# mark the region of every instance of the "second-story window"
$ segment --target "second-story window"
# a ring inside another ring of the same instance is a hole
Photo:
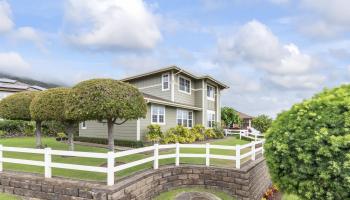
[[[164,90],[162,91],[169,90],[170,86],[170,80],[169,73],[165,73],[167,74],[163,74],[162,77],[162,90]]]
[[[191,111],[179,109],[177,111],[177,125],[181,125],[185,127],[192,128],[193,120],[193,112]]]
[[[183,77],[179,77],[179,90],[190,94],[191,92],[191,82],[190,80]]]
[[[151,108],[152,121],[150,121],[154,124],[165,124],[165,107],[163,106],[158,106],[152,105]]]
[[[207,99],[212,100],[216,100],[214,98],[215,92],[214,91],[214,87],[210,85],[207,85]]]

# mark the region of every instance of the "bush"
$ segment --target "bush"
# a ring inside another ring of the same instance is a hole
[[[117,146],[121,146],[135,148],[144,147],[144,143],[142,141],[138,141],[120,140],[114,140],[115,145]],[[104,138],[100,138],[84,137],[79,137],[81,136],[73,138],[76,141],[92,143],[108,145],[108,139]]]
[[[199,124],[195,125],[191,130],[191,134],[195,136],[197,142],[198,141],[203,141],[205,138],[205,127],[203,125]]]
[[[174,128],[170,128],[166,133],[163,140],[164,143],[177,143],[175,142],[184,143],[193,143],[196,139],[195,135],[191,134],[190,130],[189,129],[179,125]]]
[[[208,139],[214,139],[216,136],[215,131],[214,133],[213,129],[206,129],[205,132],[205,138]]]
[[[271,127],[266,134],[265,155],[272,179],[283,192],[297,194],[302,199],[310,199],[319,200],[327,199],[331,200],[346,199],[350,198],[350,89],[350,85],[346,85],[330,90],[326,90],[310,99],[295,105],[289,110],[281,113],[273,123]]]
[[[58,133],[63,132],[65,132],[65,127],[63,123],[55,121],[46,121],[42,123],[42,134],[46,136],[55,137],[56,137]]]
[[[34,132],[35,127],[33,122],[24,121],[20,120],[1,120],[0,123],[0,129],[3,133],[3,137],[8,136],[6,137],[21,136],[31,136],[35,133]]]
[[[265,133],[268,129],[269,127],[270,129],[273,119],[266,115],[260,115],[255,118],[253,118],[252,122],[252,126],[256,129],[260,131],[261,133]]]
[[[5,132],[1,130],[0,131],[0,138],[5,137],[6,136],[6,132]]]
[[[213,128],[214,134],[215,132],[215,137],[213,138],[217,139],[221,139],[224,138],[224,130],[221,125],[220,123],[215,123]]]
[[[62,132],[58,133],[57,134],[56,140],[63,141],[63,140],[67,140],[68,139],[66,134]]]
[[[158,125],[152,125],[154,124],[147,126],[148,130],[148,134],[147,132],[146,137],[147,141],[150,141],[154,143],[159,142],[162,137],[163,139],[163,134],[161,130],[161,127]]]

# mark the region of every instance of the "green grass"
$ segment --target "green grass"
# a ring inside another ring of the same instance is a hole
[[[300,198],[295,195],[291,194],[283,194],[282,196],[282,200],[300,200]]]
[[[230,196],[224,192],[213,190],[197,187],[192,187],[194,188],[182,188],[171,190],[167,192],[162,193],[158,196],[153,199],[156,200],[174,200],[176,196],[182,192],[206,192],[211,193],[223,200],[235,200],[235,198]]]
[[[0,199],[3,200],[20,200],[21,198],[16,196],[2,193],[0,193]]]
[[[67,177],[77,179],[99,181],[106,181],[106,174],[102,173],[80,171],[76,170],[70,170],[53,168],[53,176]],[[106,159],[85,158],[77,157],[73,157],[53,156],[53,162],[75,164],[94,166],[101,166],[106,164]],[[33,148],[35,147],[35,138],[29,137],[23,137],[21,138],[15,138],[1,139],[0,144],[5,146]],[[7,170],[37,173],[44,174],[44,168],[40,167],[25,165],[8,163],[4,163],[4,169]],[[42,161],[44,160],[43,155],[37,154],[26,153],[4,152],[4,157]],[[153,161],[142,165],[136,166],[116,173],[116,178],[121,178],[141,170],[150,169],[153,167]],[[148,152],[150,153],[136,154],[115,159],[118,165],[153,156],[153,152]],[[68,145],[57,141],[53,138],[42,138],[43,145],[58,150],[68,150]],[[246,144],[250,141],[240,140],[235,137],[226,137],[228,138],[212,141],[211,144],[222,145],[229,145],[233,146],[237,144]],[[103,153],[107,152],[107,149],[101,148],[76,145],[74,150],[78,151],[95,152]],[[234,167],[236,162],[226,160],[211,159],[211,166]],[[180,163],[185,164],[205,164],[205,158],[180,158]],[[213,149],[210,153],[221,155],[235,155],[234,150],[225,150]],[[180,153],[205,153],[205,149],[182,148]],[[175,164],[175,159],[164,159],[159,161],[160,165],[171,164]],[[175,153],[175,150],[167,150],[165,151],[161,151],[160,154],[168,154]],[[242,153],[249,151],[250,149],[249,148],[242,150]]]

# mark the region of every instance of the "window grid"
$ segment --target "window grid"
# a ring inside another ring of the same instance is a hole
[[[179,77],[179,90],[184,92],[187,93],[191,93],[191,81],[183,77]]]
[[[165,73],[167,74],[163,74],[162,77],[162,89],[163,91],[171,89],[170,88],[170,80],[169,80],[170,78],[169,73]]]
[[[151,110],[152,120],[151,122],[157,124],[165,124],[165,107],[161,106],[152,106]]]
[[[208,110],[207,115],[207,124],[209,128],[213,128],[215,124],[215,112],[209,112]]]
[[[193,124],[193,112],[191,111],[184,110],[178,109],[177,112],[177,125],[181,125],[185,127],[192,128]]]

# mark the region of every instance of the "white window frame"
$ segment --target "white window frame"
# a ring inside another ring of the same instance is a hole
[[[206,124],[207,122],[207,126],[208,128],[212,128],[214,127],[213,124],[216,123],[216,115],[215,111],[209,110],[207,110],[207,120]],[[210,120],[208,119],[213,118]],[[210,122],[212,123],[209,123]]]
[[[162,79],[161,77],[162,83],[162,91],[166,91],[170,90],[170,73],[165,73],[163,74],[162,75]],[[168,84],[167,82],[168,88],[166,89],[164,89],[164,83],[165,79],[164,81],[164,76],[167,76],[168,78]]]
[[[178,122],[178,120],[181,120],[181,124],[183,127],[184,122],[184,120],[187,120],[187,126],[184,126],[184,127],[188,128],[192,128],[193,127],[194,119],[194,112],[191,110],[181,109],[177,109],[176,116],[176,124],[179,125]],[[184,118],[183,115],[184,117],[184,112],[187,112],[187,117],[188,115],[187,119]],[[192,115],[192,117],[190,120],[189,116],[189,113],[193,114]],[[179,112],[181,112],[181,118],[177,117],[179,116]],[[191,125],[190,127],[189,125],[189,121],[191,120]]]
[[[165,125],[166,123],[165,115],[166,117],[166,111],[165,106],[159,105],[151,105],[151,124],[154,124]],[[164,111],[163,118],[164,118],[163,122],[159,122],[159,121],[160,117],[159,119],[160,114],[158,111],[157,116],[157,121],[155,122],[153,122],[153,110],[156,108],[160,108],[164,109]]]
[[[207,84],[207,95],[206,95],[208,100],[215,101],[215,87],[211,85]],[[211,92],[212,90],[212,96],[208,96],[208,87],[212,88]]]
[[[82,121],[84,122],[81,122],[81,129],[87,129],[86,121]]]
[[[191,88],[192,82],[191,84],[191,79],[187,78],[183,76],[179,76],[178,79],[178,88],[179,92],[180,92],[191,95]],[[181,78],[185,80],[189,81],[189,92],[181,90],[180,87],[180,80]]]

